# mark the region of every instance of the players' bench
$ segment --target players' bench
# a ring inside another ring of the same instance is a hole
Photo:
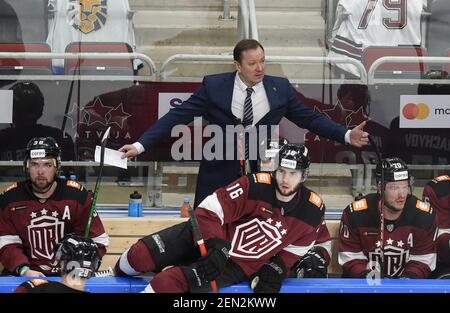
[[[103,258],[100,269],[102,270],[106,269],[110,266],[113,267],[120,256],[124,251],[140,238],[160,230],[179,223],[186,220],[185,218],[158,219],[152,218],[102,218],[106,231],[110,237],[110,245],[108,249],[108,252]],[[335,220],[328,220],[327,224],[332,240],[332,261],[329,267],[329,272],[332,277],[340,276],[341,268],[337,262],[337,258],[338,244],[337,239],[339,228],[339,221]],[[0,262],[0,272],[3,268]]]
[[[124,251],[140,238],[147,235],[176,224],[186,220],[185,218],[157,219],[153,218],[102,218],[106,230],[110,237],[110,246],[107,253],[102,260],[101,269],[106,269],[110,266],[113,267],[123,251]],[[329,267],[329,272],[332,277],[340,276],[342,270],[337,261],[338,244],[337,239],[339,228],[339,220],[328,220],[327,224],[332,240],[332,261]]]

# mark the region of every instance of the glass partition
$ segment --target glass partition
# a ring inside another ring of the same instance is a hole
[[[98,173],[98,164],[94,162],[94,150],[107,127],[112,126],[108,147],[114,149],[138,140],[142,133],[172,108],[178,106],[200,87],[205,75],[235,70],[231,51],[238,40],[238,1],[231,1],[231,19],[223,19],[223,1],[96,1],[50,1],[0,0],[0,50],[0,98],[11,107],[11,116],[0,124],[0,175],[2,187],[24,177],[22,162],[27,141],[34,136],[54,136],[63,149],[61,175],[74,178],[92,189]],[[337,1],[256,1],[256,14],[260,42],[264,45],[267,58],[266,74],[289,78],[295,89],[297,97],[309,107],[350,128],[368,119],[365,129],[371,133],[383,156],[399,156],[410,164],[416,178],[416,194],[421,197],[421,187],[434,176],[448,172],[450,150],[448,68],[450,63],[446,49],[437,49],[436,42],[447,44],[444,1],[436,1],[435,6],[418,6],[409,12],[388,6],[386,16],[380,16],[381,25],[400,28],[403,14],[407,14],[415,28],[401,46],[375,41],[362,43],[345,40],[355,35]],[[98,203],[100,207],[126,210],[129,194],[136,190],[143,194],[144,206],[149,210],[179,208],[185,196],[194,201],[199,162],[195,156],[204,146],[195,144],[197,139],[204,144],[211,138],[201,132],[208,122],[204,120],[200,125],[189,124],[192,137],[185,139],[168,135],[148,151],[128,163],[128,171],[106,166]],[[377,160],[374,148],[357,149],[321,138],[283,119],[280,125],[280,134],[292,142],[305,143],[310,150],[312,159],[311,174],[306,184],[322,194],[331,212],[341,210],[359,194],[375,191],[374,168]],[[174,158],[172,148],[183,143],[189,148],[189,157],[184,159]]]

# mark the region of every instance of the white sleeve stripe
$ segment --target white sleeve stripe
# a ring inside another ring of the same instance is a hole
[[[315,241],[314,241],[308,246],[296,246],[291,244],[284,248],[283,250],[284,250],[291,253],[296,255],[301,256],[305,255],[314,245]]]
[[[436,267],[436,263],[437,255],[436,253],[429,253],[431,254],[417,255],[413,255],[411,254],[408,261],[416,261],[424,264],[428,266],[432,272],[433,271],[434,271]]]
[[[203,208],[210,211],[214,213],[218,216],[220,220],[222,226],[224,223],[224,214],[223,209],[219,201],[216,193],[215,192],[211,195],[210,195],[203,200],[199,205],[199,207]]]
[[[1,250],[4,246],[12,244],[22,244],[22,241],[18,235],[3,235],[5,236],[0,236],[0,248]]]
[[[103,246],[108,247],[110,242],[109,240],[109,236],[105,233],[104,233],[99,236],[91,239],[96,243],[103,245]]]
[[[315,245],[323,248],[328,252],[328,253],[330,257],[332,256],[331,245],[331,240],[318,244]]]
[[[135,276],[141,273],[134,270],[134,268],[129,264],[127,256],[129,249],[129,247],[121,256],[119,262],[119,267],[121,271],[130,276]]]
[[[368,260],[364,253],[361,251],[359,252],[339,252],[338,257],[338,263],[342,266],[346,263],[350,261],[358,259],[363,260]]]
[[[439,237],[444,234],[450,234],[450,230],[449,228],[445,229],[443,228],[439,228],[438,230],[438,234],[437,236]]]

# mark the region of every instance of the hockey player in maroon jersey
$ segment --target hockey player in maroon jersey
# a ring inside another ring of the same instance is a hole
[[[195,213],[208,251],[206,257],[200,257],[199,249],[194,245],[192,228],[189,221],[174,226],[148,236],[141,239],[124,252],[116,264],[115,270],[118,275],[135,275],[151,271],[157,273],[145,290],[147,292],[203,292],[211,290],[210,282],[215,279],[219,288],[244,281],[252,281],[251,286],[255,292],[279,292],[283,281],[288,275],[290,268],[315,245],[317,255],[313,258],[320,258],[324,263],[329,261],[330,239],[328,232],[319,232],[324,218],[325,206],[320,196],[302,185],[307,176],[310,162],[307,148],[303,146],[287,144],[279,152],[279,165],[273,173],[260,172],[244,176],[210,195],[196,208]]]
[[[436,242],[437,256],[437,262],[436,271],[432,273],[432,277],[441,278],[450,278],[450,175],[442,175],[437,177],[436,177],[425,185],[423,192],[423,197],[424,201],[429,203],[436,211],[436,217],[438,229],[438,233]]]
[[[86,282],[89,278],[94,276],[94,273],[98,268],[100,264],[100,257],[97,246],[90,238],[85,238],[82,236],[72,234],[68,234],[57,245],[55,251],[55,259],[60,270],[61,276],[61,282],[42,279],[32,279],[25,282],[16,288],[15,293],[77,293],[84,292]]]
[[[43,137],[41,138],[34,138],[28,143],[24,163],[24,169],[29,178],[22,182],[15,183],[7,188],[0,196],[0,262],[5,266],[3,275],[34,276],[59,275],[59,268],[54,258],[54,247],[67,233],[84,234],[92,200],[91,194],[77,182],[70,180],[62,180],[57,177],[57,172],[61,164],[60,157],[61,150],[53,137]],[[96,212],[89,235],[98,246],[100,255],[103,256],[109,243],[109,238]]]
[[[357,278],[380,276],[380,269],[384,269],[382,277],[427,278],[436,265],[436,250],[434,238],[436,234],[435,210],[428,204],[421,201],[411,194],[411,178],[406,164],[400,158],[389,158],[382,161],[382,169],[380,164],[376,167],[377,186],[378,192],[366,196],[350,204],[344,211],[342,216],[339,237],[339,264],[343,266],[343,276]],[[384,221],[384,228],[381,233],[381,222],[379,206],[382,202]],[[380,196],[381,188],[384,188],[384,198],[381,202]],[[382,187],[381,180],[382,171],[386,183]],[[383,262],[379,263],[383,254]],[[382,242],[380,238],[385,238]]]
[[[328,241],[330,237],[328,229],[324,221],[320,228],[317,242],[318,246],[312,247],[308,252],[294,267],[294,269],[290,275],[291,277],[306,278],[327,278],[327,269],[330,262],[331,258],[326,249],[324,251],[319,245],[323,244],[322,240]],[[289,143],[285,138],[280,137],[277,139],[267,139],[267,142],[263,140],[263,157],[258,162],[258,169],[262,172],[271,172],[275,171],[278,164],[277,160],[279,152],[283,146]]]

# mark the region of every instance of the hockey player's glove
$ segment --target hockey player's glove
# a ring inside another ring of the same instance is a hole
[[[326,260],[321,250],[321,248],[317,247],[312,247],[294,267],[294,271],[297,278],[327,278],[327,273]]]
[[[193,275],[188,274],[188,280],[192,277],[193,281],[188,282],[191,284],[194,283],[194,286],[200,287],[206,284],[215,279],[222,273],[225,268],[229,258],[229,251],[231,247],[231,243],[225,240],[218,238],[213,238],[206,241],[207,253],[205,256],[198,259],[199,260],[186,268],[191,271]]]
[[[275,256],[267,263],[263,265],[259,271],[252,275],[251,280],[251,288],[257,293],[277,293],[281,290],[282,283],[286,276],[286,269],[284,264],[282,260]]]

